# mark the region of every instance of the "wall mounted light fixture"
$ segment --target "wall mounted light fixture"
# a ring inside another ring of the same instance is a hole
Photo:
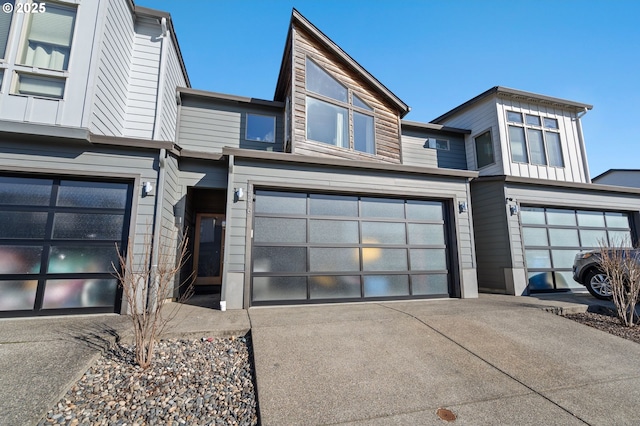
[[[236,199],[237,200],[243,200],[244,198],[244,191],[242,187],[238,188],[237,187],[234,191]]]
[[[510,205],[510,212],[511,216],[517,215],[519,211],[519,209],[518,205]]]
[[[467,203],[466,201],[460,201],[458,205],[459,209],[459,213],[463,213],[467,212],[468,208]]]
[[[144,195],[148,195],[149,194],[153,191],[153,187],[152,183],[147,181],[143,185],[143,189]]]

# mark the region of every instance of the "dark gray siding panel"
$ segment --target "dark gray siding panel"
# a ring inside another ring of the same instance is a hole
[[[236,159],[233,177],[233,187],[242,187],[248,190],[249,183],[256,185],[264,184],[278,186],[285,190],[295,188],[322,191],[333,191],[363,194],[376,194],[425,198],[438,198],[450,200],[456,209],[451,221],[456,224],[458,263],[461,269],[474,269],[473,237],[471,231],[471,219],[469,213],[457,213],[457,203],[468,199],[466,179],[443,177],[429,177],[397,173],[383,173],[357,171],[353,170],[289,164],[268,164]],[[247,203],[245,199],[232,204],[232,218],[227,223],[227,235],[231,238],[228,271],[245,272],[245,241],[247,225]]]
[[[185,149],[208,152],[220,152],[224,146],[257,150],[282,152],[283,148],[284,120],[283,110],[247,104],[240,104],[232,102],[211,100],[195,100],[189,99],[183,101],[180,112],[177,140],[178,144]],[[246,119],[248,113],[275,116],[276,118],[276,130],[275,143],[246,140]]]
[[[506,210],[505,193],[502,182],[471,182],[471,197],[473,209],[473,215],[479,289],[501,292],[506,292],[504,268],[511,268],[511,256],[509,248],[509,235],[505,218]]]
[[[403,164],[407,165],[427,167],[434,167],[467,170],[467,163],[464,137],[460,135],[445,134],[432,132],[402,129],[402,142]],[[449,140],[449,150],[441,150],[433,148],[429,148],[427,139],[429,138]]]

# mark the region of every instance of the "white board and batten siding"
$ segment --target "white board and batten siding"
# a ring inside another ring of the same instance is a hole
[[[525,102],[505,97],[498,97],[497,108],[500,124],[500,137],[503,142],[503,147],[505,151],[505,174],[514,176],[545,179],[568,182],[587,183],[582,158],[582,152],[583,148],[578,135],[577,121],[576,113],[548,105]],[[536,115],[542,118],[552,118],[557,119],[563,157],[564,167],[556,167],[512,162],[510,154],[507,115],[507,111]]]
[[[383,196],[396,197],[401,194],[410,198],[434,199],[449,200],[453,205],[453,215],[451,225],[457,234],[452,236],[457,246],[457,262],[461,278],[466,270],[472,270],[475,278],[475,264],[470,212],[458,213],[458,201],[470,201],[469,186],[466,178],[441,176],[430,176],[396,172],[367,171],[311,165],[285,164],[276,164],[236,158],[233,177],[229,187],[244,188],[248,194],[244,199],[233,203],[231,207],[232,215],[227,220],[227,236],[231,239],[226,267],[228,272],[244,273],[246,269],[246,253],[249,248],[246,244],[247,230],[251,228],[251,218],[247,214],[247,202],[253,198],[248,191],[250,183],[259,188],[261,183],[270,188],[279,188],[284,191],[296,188],[311,192],[335,191],[348,194]],[[472,285],[475,289],[475,279]]]
[[[197,99],[184,99],[181,108],[177,134],[177,143],[185,149],[203,152],[222,152],[222,147],[242,148],[265,151],[283,152],[284,112],[282,108],[273,108],[245,103],[239,103],[221,100]],[[274,142],[247,140],[246,135],[247,114],[253,114],[276,117],[276,133]]]
[[[20,65],[30,22],[30,15],[15,13],[12,19],[12,29],[7,40],[6,61],[3,61],[4,83],[5,90],[0,95],[0,120],[5,120],[80,128],[86,125],[85,115],[89,89],[94,84],[89,78],[93,63],[96,59],[93,43],[101,34],[96,24],[107,0],[94,0],[78,5],[79,1],[62,1],[76,10],[76,16],[71,49],[64,81],[64,99],[47,98],[43,96],[36,96],[16,94],[13,89],[13,80],[17,77],[17,73],[33,73],[47,77],[48,73],[35,67]]]
[[[489,175],[499,175],[504,174],[504,170],[503,157],[508,154],[503,153],[503,148],[501,144],[501,138],[498,120],[496,100],[493,98],[489,98],[473,106],[448,119],[438,123],[446,126],[470,130],[471,134],[465,136],[466,144],[466,156],[467,166],[469,170],[477,170],[480,176]],[[487,131],[491,131],[493,146],[495,163],[486,166],[478,170],[475,145],[475,138]]]
[[[111,136],[122,136],[127,112],[128,87],[132,57],[134,30],[134,20],[129,7],[124,1],[108,1],[104,23],[102,41],[99,47],[99,62],[95,79],[90,128],[92,133]]]

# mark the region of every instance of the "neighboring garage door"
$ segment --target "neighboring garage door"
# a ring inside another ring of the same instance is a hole
[[[252,304],[337,302],[342,301],[437,297],[448,297],[451,292],[448,240],[445,203],[441,201],[396,199],[305,193],[293,193],[258,190],[255,198],[254,231],[252,257]]]
[[[521,207],[522,232],[530,292],[561,290],[575,288],[584,289],[584,287],[575,282],[572,277],[572,267],[574,258],[578,251],[598,248],[600,240],[610,244],[631,241],[631,226],[628,214],[620,212],[591,211],[537,207]]]
[[[0,316],[19,316],[78,313],[115,312],[119,304],[118,284],[112,273],[112,262],[118,263],[116,248],[125,246],[129,221],[132,185],[126,183],[89,181],[49,178],[32,178],[0,176]]]

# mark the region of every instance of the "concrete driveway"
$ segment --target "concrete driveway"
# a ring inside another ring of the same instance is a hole
[[[309,424],[398,425],[441,425],[447,423],[435,414],[439,408],[450,409],[458,418],[452,424],[570,425],[575,424],[640,424],[640,345],[591,328],[542,310],[536,299],[487,295],[474,300],[450,300],[271,308],[250,308],[249,313],[252,329],[261,420],[263,425]]]

